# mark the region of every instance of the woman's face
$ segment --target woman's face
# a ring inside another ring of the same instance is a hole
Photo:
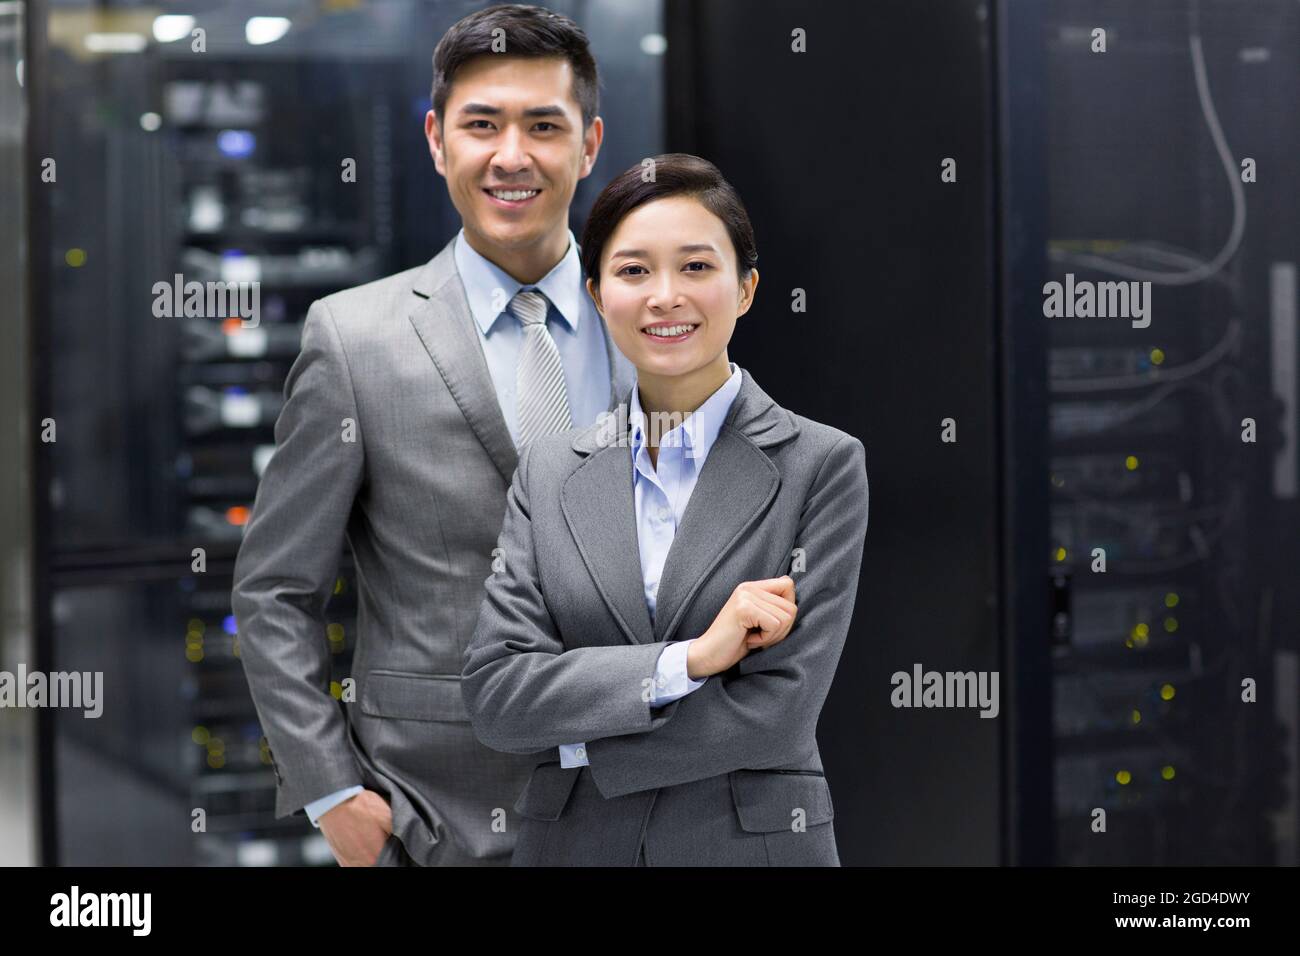
[[[676,196],[645,203],[624,217],[610,237],[602,254],[599,287],[588,280],[587,286],[618,348],[641,373],[666,377],[683,376],[721,360],[725,364],[725,353],[738,317],[749,309],[758,277],[755,269],[744,283],[738,277],[735,251],[723,222],[692,197]],[[667,328],[678,334],[662,337],[646,330]]]

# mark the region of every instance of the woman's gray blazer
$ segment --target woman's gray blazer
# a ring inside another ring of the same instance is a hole
[[[814,734],[853,616],[868,517],[868,485],[863,444],[851,435],[784,410],[742,369],[741,387],[699,476],[665,563],[653,624],[646,608],[635,521],[631,456],[626,437],[627,392],[618,414],[587,427],[539,438],[527,446],[508,492],[507,510],[473,638],[466,651],[461,690],[476,733],[491,748],[514,754],[536,753],[539,761],[514,808],[521,817],[513,865],[636,865],[642,857],[650,865],[838,865],[831,797]],[[755,651],[687,696],[659,708],[649,706],[657,659],[667,643],[703,635],[738,583],[788,574],[795,580],[798,612],[791,634],[774,647]],[[559,763],[557,745],[585,742],[589,766],[565,770]]]

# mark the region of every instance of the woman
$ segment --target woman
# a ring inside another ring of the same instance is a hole
[[[489,748],[541,758],[515,807],[521,819],[513,865],[838,865],[831,798],[814,735],[851,620],[867,523],[868,489],[863,446],[856,438],[778,407],[726,353],[736,322],[751,306],[758,279],[753,231],[738,196],[713,165],[693,155],[669,154],[655,158],[651,182],[638,165],[613,180],[595,201],[581,244],[588,288],[615,342],[638,374],[616,417],[530,442],[513,477],[498,552],[464,668],[462,688],[476,734]]]

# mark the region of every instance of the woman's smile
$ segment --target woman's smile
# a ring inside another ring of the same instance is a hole
[[[668,321],[664,321],[651,324],[641,329],[642,335],[658,344],[673,344],[685,341],[691,337],[700,324]]]

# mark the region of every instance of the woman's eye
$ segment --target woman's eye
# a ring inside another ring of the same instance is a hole
[[[701,261],[694,261],[687,264],[688,269],[693,266],[700,266],[700,269],[692,270],[690,271],[704,271],[712,267],[709,263]]]
[[[636,265],[631,265],[625,267],[619,271],[618,275],[627,275],[631,274],[628,270],[637,269],[642,269],[643,267]]]

